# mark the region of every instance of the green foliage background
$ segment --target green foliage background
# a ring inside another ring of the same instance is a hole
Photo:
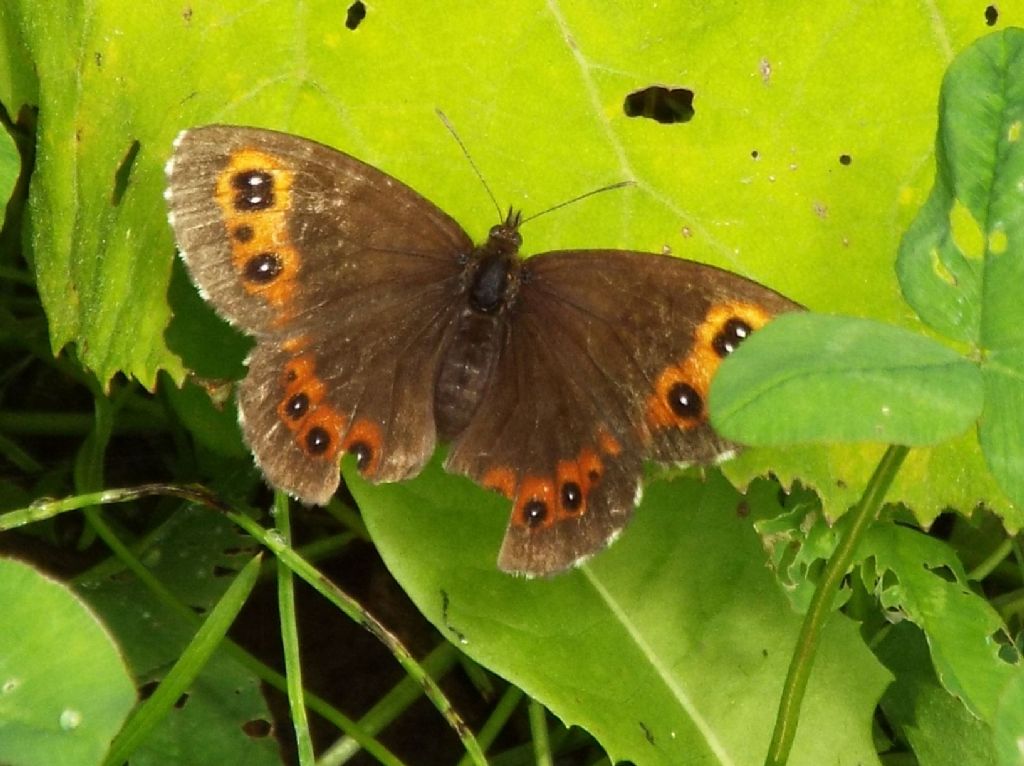
[[[622,247],[672,253],[728,268],[788,294],[814,311],[870,318],[925,336],[945,335],[951,352],[926,348],[920,365],[948,363],[960,375],[980,336],[934,314],[893,267],[903,234],[914,222],[982,263],[989,242],[978,212],[944,173],[961,154],[934,153],[941,77],[956,55],[989,30],[984,3],[744,3],[741,8],[678,1],[637,8],[618,3],[540,4],[525,0],[478,9],[410,3],[374,6],[356,31],[345,28],[345,7],[336,3],[158,2],[139,13],[121,0],[99,0],[52,10],[26,0],[0,5],[0,102],[13,121],[35,108],[35,142],[22,242],[47,316],[51,350],[68,352],[109,391],[121,373],[165,397],[167,412],[186,424],[211,472],[244,454],[230,411],[216,411],[186,373],[237,379],[247,345],[204,308],[177,263],[162,198],[164,161],[180,128],[216,122],[269,126],[315,138],[371,162],[423,192],[480,237],[495,220],[490,202],[434,111],[444,109],[500,200],[531,213],[604,184],[631,179],[635,187],[588,200],[528,225],[526,253],[566,247]],[[425,615],[470,656],[516,682],[568,723],[584,724],[613,756],[641,763],[757,763],[763,754],[799,619],[763,566],[750,510],[796,605],[835,542],[821,515],[838,519],[860,493],[882,450],[880,443],[751,450],[724,469],[740,485],[769,469],[786,484],[816,490],[821,508],[780,507],[772,485],[756,483],[744,501],[718,476],[653,484],[633,526],[611,550],[567,577],[541,582],[511,581],[492,567],[507,509],[492,496],[432,467],[413,483],[373,489],[345,472],[382,557]],[[792,763],[877,763],[870,722],[877,699],[922,763],[945,763],[939,740],[954,729],[964,749],[1009,764],[1024,717],[1019,666],[1001,659],[1003,619],[969,587],[969,576],[949,547],[884,529],[860,551],[860,578],[843,597],[867,596],[907,622],[872,655],[847,615],[835,615],[825,637]],[[919,441],[889,497],[906,505],[903,517],[926,525],[949,506],[967,515],[983,503],[1014,533],[1021,525],[1019,453],[1007,449],[996,483],[970,426],[983,404],[973,377]],[[625,95],[654,83],[694,89],[696,117],[688,124],[668,126],[622,114]],[[998,335],[1005,364],[985,368],[985,403],[1015,400],[1018,336]],[[815,400],[838,413],[838,426],[862,423],[846,390],[818,385]],[[77,485],[102,483],[103,418],[99,416],[90,447],[99,456]],[[211,698],[230,687],[254,689],[217,665]],[[12,184],[17,155],[1,143],[0,184]],[[998,29],[1024,23],[1024,9],[999,8]],[[248,695],[231,717],[260,716],[260,705]],[[139,679],[162,675],[137,655],[132,666]],[[839,429],[819,438],[873,439]],[[128,651],[147,642],[122,632]],[[252,476],[215,479],[222,489]],[[1017,433],[996,428],[996,442]],[[1019,428],[1021,409],[1006,417]]]

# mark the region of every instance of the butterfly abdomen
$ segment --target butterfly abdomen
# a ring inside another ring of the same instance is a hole
[[[515,303],[519,287],[521,264],[518,254],[521,238],[518,232],[519,215],[511,210],[505,222],[491,228],[487,240],[463,260],[464,305],[447,340],[434,389],[434,414],[438,437],[449,442],[465,431],[483,396],[505,343],[509,325],[509,315]]]
[[[492,376],[498,358],[504,345],[507,323],[503,314],[489,314],[466,308],[457,319],[443,355],[434,390],[434,415],[438,436],[445,441],[451,441],[464,431],[477,408]]]

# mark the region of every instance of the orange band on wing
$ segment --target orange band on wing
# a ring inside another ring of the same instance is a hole
[[[214,196],[220,208],[231,246],[232,262],[244,289],[248,292],[263,297],[278,313],[277,324],[284,324],[292,315],[297,276],[301,266],[301,256],[291,239],[287,218],[292,208],[293,170],[271,154],[254,149],[242,148],[230,154],[227,163],[218,176]]]
[[[730,301],[712,305],[708,310],[703,320],[695,329],[689,353],[681,359],[671,363],[661,370],[655,381],[654,391],[647,397],[645,419],[650,429],[669,428],[693,429],[707,420],[706,403],[711,382],[722,360],[746,334],[760,328],[770,320],[773,315],[756,305],[737,301]],[[731,330],[734,334],[740,331],[740,337],[733,338],[729,336]]]

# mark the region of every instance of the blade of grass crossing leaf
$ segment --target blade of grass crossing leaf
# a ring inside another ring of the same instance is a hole
[[[764,766],[783,766],[787,763],[798,725],[800,709],[823,627],[830,615],[835,595],[853,560],[858,545],[879,511],[890,486],[909,451],[908,447],[892,445],[887,450],[875,470],[859,502],[851,513],[851,524],[829,561],[813,596],[799,634],[785,683],[774,730]]]
[[[525,695],[523,691],[517,687],[510,685],[501,697],[477,735],[477,739],[481,747],[485,751],[489,749],[503,729]],[[468,754],[459,761],[458,766],[468,766],[470,759]]]
[[[546,710],[542,704],[532,698],[528,706],[530,726],[533,741],[535,761],[538,766],[552,766],[553,762],[549,742]]]
[[[178,660],[157,687],[152,696],[136,709],[114,741],[103,766],[121,766],[170,710],[177,700],[188,688],[221,642],[257,582],[262,555],[257,555],[250,560],[234,580],[214,607]]]
[[[278,606],[286,674],[289,706],[296,742],[297,755],[300,766],[313,766],[315,758],[306,709],[302,680],[300,648],[295,608],[294,579],[291,571],[281,560],[277,559]],[[274,501],[276,529],[283,542],[290,547],[292,539],[290,525],[289,500],[285,493],[276,491]]]
[[[422,685],[429,699],[442,714],[459,737],[474,763],[486,766],[486,760],[477,740],[436,683],[424,670],[398,638],[357,602],[324,577],[320,572],[281,539],[276,533],[272,534],[244,514],[227,509],[226,516],[265,546],[297,575],[351,618],[369,631],[381,641],[411,677]]]

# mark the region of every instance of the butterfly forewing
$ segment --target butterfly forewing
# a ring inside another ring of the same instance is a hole
[[[197,286],[223,316],[258,338],[238,399],[244,433],[269,481],[306,501],[325,503],[337,486],[340,452],[354,451],[368,478],[392,481],[418,471],[436,445],[431,399],[440,351],[454,311],[461,270],[459,261],[473,246],[456,222],[410,188],[371,166],[323,145],[286,134],[250,128],[211,126],[182,132],[167,170],[171,220],[184,259]]]

